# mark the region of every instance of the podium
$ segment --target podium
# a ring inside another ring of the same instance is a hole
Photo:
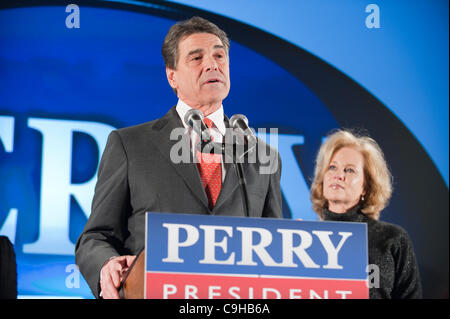
[[[227,216],[208,216],[181,214],[146,213],[146,233],[145,248],[138,254],[125,275],[119,288],[119,296],[123,299],[302,299],[334,299],[369,298],[367,266],[368,262],[367,225],[360,223],[301,221],[282,219],[233,217]]]
[[[119,295],[121,299],[144,299],[144,287],[145,265],[145,248],[136,256],[136,258],[130,266],[123,279],[120,287],[119,288]]]

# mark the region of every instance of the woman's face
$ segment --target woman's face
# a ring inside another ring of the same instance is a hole
[[[361,153],[353,148],[349,147],[344,147],[340,149],[333,155],[324,175],[323,188],[323,193],[325,198],[328,202],[328,209],[333,212],[338,213],[344,213],[358,204],[360,200],[361,196],[365,194],[364,187],[364,159]]]

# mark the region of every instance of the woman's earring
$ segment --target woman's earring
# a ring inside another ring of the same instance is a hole
[[[361,201],[364,201],[364,195],[361,196]]]

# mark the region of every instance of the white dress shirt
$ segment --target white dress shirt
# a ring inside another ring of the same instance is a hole
[[[222,143],[226,130],[226,127],[224,121],[224,117],[223,104],[219,109],[207,116],[214,124],[215,128],[210,129],[210,134],[215,142]],[[179,98],[176,108],[176,110],[181,119],[184,126],[188,131],[190,135],[191,145],[197,145],[199,138],[198,134],[191,129],[184,121],[184,117],[188,110],[193,109]],[[222,157],[221,163],[222,173],[222,182],[224,182],[226,172],[223,161],[223,155]],[[196,150],[195,147],[191,147],[195,159],[196,153],[195,155]]]

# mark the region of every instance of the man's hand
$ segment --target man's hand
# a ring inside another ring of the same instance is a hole
[[[115,257],[106,262],[106,264],[102,267],[101,272],[100,279],[101,277],[100,284],[102,298],[107,299],[119,299],[118,287],[119,287],[124,275],[136,257],[136,256],[127,255],[125,256],[121,256]]]

